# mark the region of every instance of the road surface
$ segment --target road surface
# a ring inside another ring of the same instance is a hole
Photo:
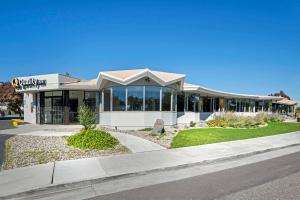
[[[300,152],[252,164],[203,175],[172,182],[169,182],[131,190],[116,193],[97,197],[91,199],[104,200],[116,200],[120,199],[125,200],[192,200],[202,200],[211,199],[226,200],[237,199],[241,200],[245,199],[258,200],[272,199],[285,200],[300,200]]]

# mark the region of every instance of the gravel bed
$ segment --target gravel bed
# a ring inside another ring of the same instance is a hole
[[[160,136],[155,136],[151,135],[151,131],[137,130],[116,130],[119,132],[128,134],[143,138],[144,139],[151,141],[160,145],[166,148],[170,148],[172,140],[177,134],[179,130],[174,128],[169,128]],[[115,129],[103,128],[104,127],[100,128],[105,131],[116,131]]]
[[[41,136],[22,136],[18,135],[8,139],[6,144],[6,155],[5,162],[2,168],[6,170],[6,169],[10,169],[46,163],[61,160],[67,160],[84,158],[91,157],[110,155],[117,154],[123,154],[128,152],[129,150],[125,147],[120,144],[114,149],[108,150],[90,150],[74,148],[67,145],[66,137],[59,137],[55,136],[51,137]]]
[[[140,137],[158,144],[164,147],[169,148],[170,148],[172,140],[176,136],[177,132],[175,132],[167,131],[160,136],[153,136],[151,135],[151,131],[128,131],[127,134],[130,134],[135,136]]]

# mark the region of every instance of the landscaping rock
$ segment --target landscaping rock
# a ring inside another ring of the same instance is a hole
[[[205,121],[201,121],[197,123],[197,127],[204,128],[208,128],[209,127]]]
[[[161,119],[157,119],[155,122],[154,126],[152,130],[151,134],[157,136],[162,135],[160,134],[164,133],[165,129],[164,131],[164,121]]]

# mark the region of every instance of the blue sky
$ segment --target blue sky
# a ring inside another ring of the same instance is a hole
[[[187,0],[181,1],[132,1],[128,0],[124,1],[93,1],[89,0],[83,1],[29,1],[0,0],[0,80],[9,80],[15,76],[20,76],[51,73],[63,73],[68,72],[73,75],[85,79],[95,78],[99,71],[114,70],[146,67],[155,70],[183,73],[187,74],[187,81],[215,89],[241,93],[258,94],[268,94],[282,90],[300,102],[300,83],[299,79],[300,69],[300,1],[267,1],[259,0],[239,1],[223,0],[191,1]]]

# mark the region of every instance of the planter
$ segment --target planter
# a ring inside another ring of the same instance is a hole
[[[297,122],[300,122],[300,118],[297,118]]]

